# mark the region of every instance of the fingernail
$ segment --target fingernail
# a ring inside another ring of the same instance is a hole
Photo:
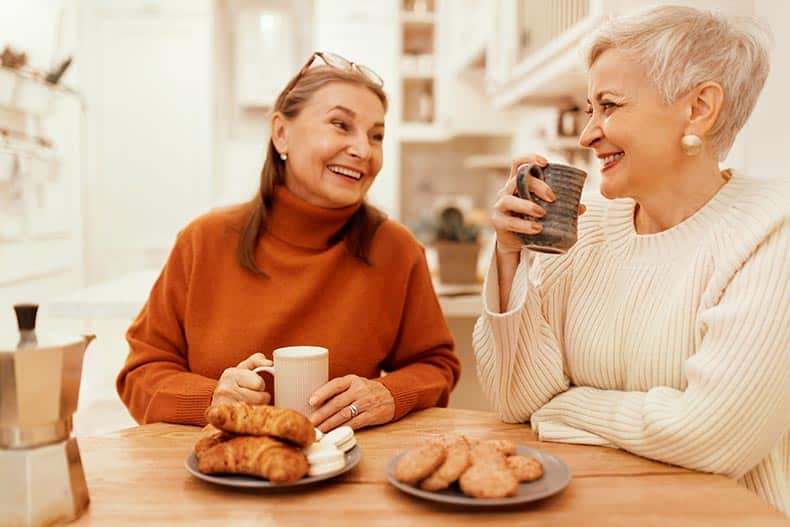
[[[315,397],[311,397],[308,401],[308,403],[312,406],[314,406],[315,405],[317,401]]]
[[[556,201],[556,195],[551,191],[549,192],[550,202],[552,202]]]

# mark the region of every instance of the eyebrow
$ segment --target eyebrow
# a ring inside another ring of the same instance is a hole
[[[327,113],[328,113],[334,110],[339,110],[349,115],[350,117],[355,118],[357,114],[353,110],[341,105],[337,105],[329,109]],[[385,126],[383,122],[376,122],[372,127],[383,127]]]
[[[612,95],[616,97],[620,95],[616,92],[609,90],[602,90],[597,93],[595,97],[595,101],[600,101],[606,94]],[[589,104],[591,103],[590,102],[589,98],[585,101]]]

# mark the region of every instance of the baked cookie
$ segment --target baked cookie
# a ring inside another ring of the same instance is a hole
[[[490,441],[480,441],[473,447],[471,452],[472,460],[472,464],[481,463],[496,464],[501,466],[505,466],[505,455],[500,447],[497,443]]]
[[[544,472],[543,465],[537,460],[531,457],[522,455],[514,455],[506,458],[506,462],[508,467],[519,482],[525,482],[534,481],[541,478]]]
[[[501,498],[515,496],[518,491],[518,482],[514,475],[505,465],[497,462],[491,463],[486,460],[474,464],[461,475],[459,480],[460,488],[464,494],[477,498]]]
[[[427,477],[435,471],[444,461],[446,457],[446,448],[438,441],[433,440],[428,442],[422,446],[408,451],[399,459],[395,467],[394,475],[397,480],[404,483],[414,485]]]
[[[438,491],[446,488],[456,481],[464,471],[468,468],[471,463],[470,447],[465,437],[461,436],[456,438],[446,438],[446,458],[442,464],[420,484],[421,489],[429,491]]]

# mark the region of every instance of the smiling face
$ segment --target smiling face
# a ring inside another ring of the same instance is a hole
[[[285,184],[288,189],[305,201],[317,206],[332,208],[345,207],[362,201],[381,167],[383,159],[382,150],[385,111],[381,100],[369,89],[360,85],[344,82],[333,82],[316,91],[305,104],[300,113],[292,121],[279,114],[274,114],[272,126],[273,132],[272,137],[278,152],[287,154]]]
[[[620,50],[608,49],[591,66],[588,87],[588,112],[591,118],[582,133],[579,141],[582,146],[594,149],[602,165],[601,192],[607,198],[631,197],[637,199],[652,192],[665,181],[662,175],[675,173],[677,168],[684,162],[684,155],[680,147],[680,141],[689,122],[684,97],[671,104],[666,104],[646,76],[643,68]]]

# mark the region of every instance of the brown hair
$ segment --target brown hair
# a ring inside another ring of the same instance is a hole
[[[237,248],[237,259],[242,267],[259,276],[266,276],[256,262],[255,251],[260,234],[266,230],[268,214],[272,206],[275,186],[285,183],[285,162],[281,160],[272,140],[270,139],[261,173],[259,190],[251,202],[253,209],[241,231],[240,238]],[[372,91],[387,110],[387,98],[381,86],[372,82],[355,70],[345,70],[328,66],[318,66],[309,69],[293,77],[279,95],[273,107],[273,112],[279,112],[289,120],[296,118],[314,93],[323,87],[333,82],[342,82],[360,85]],[[346,225],[338,234],[334,242],[344,239],[349,253],[369,265],[369,253],[372,240],[378,228],[385,219],[385,214],[363,200],[362,205],[351,217]]]

